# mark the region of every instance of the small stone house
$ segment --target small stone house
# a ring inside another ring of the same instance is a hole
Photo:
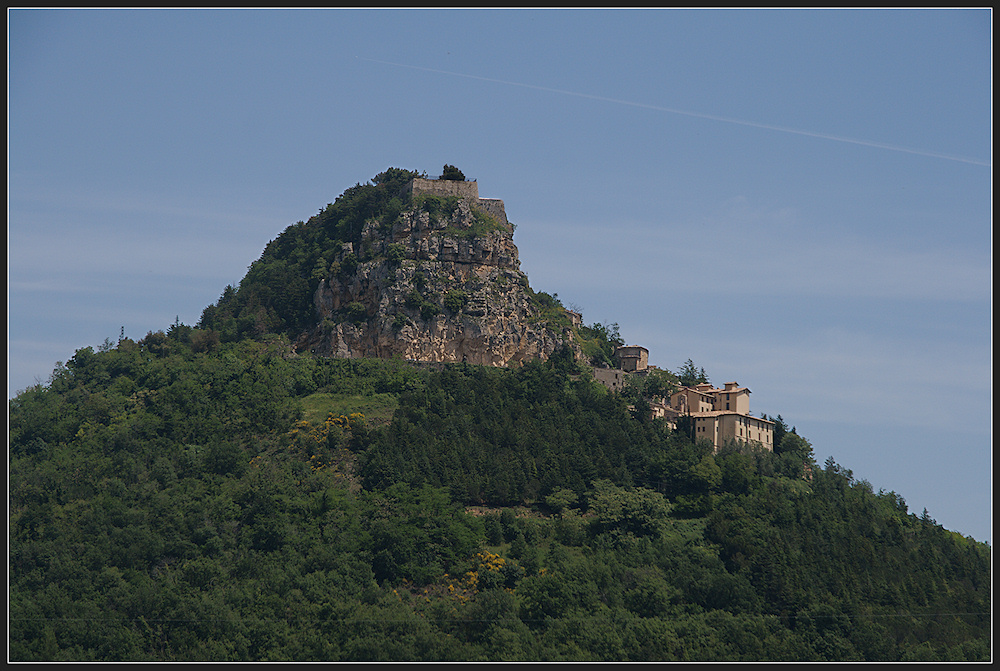
[[[624,389],[625,383],[625,373],[623,370],[614,368],[602,368],[594,367],[593,372],[594,378],[613,392],[620,392]]]
[[[648,366],[648,351],[645,347],[637,346],[623,346],[616,349],[614,355],[614,359],[619,368],[628,372],[637,372],[646,370]]]

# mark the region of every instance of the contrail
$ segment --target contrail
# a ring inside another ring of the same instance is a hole
[[[633,107],[768,130],[857,145],[983,166],[991,167],[991,162],[982,160],[915,149],[894,145],[833,135],[824,133],[749,121],[727,117],[629,101],[601,96],[468,74],[392,62],[357,56],[358,59],[381,64],[470,79],[524,88]]]

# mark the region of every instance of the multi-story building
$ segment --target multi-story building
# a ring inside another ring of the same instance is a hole
[[[671,407],[681,416],[689,416],[692,420],[695,439],[708,439],[717,452],[727,441],[737,441],[745,443],[758,443],[765,449],[773,452],[774,423],[768,420],[751,416],[749,410],[749,388],[739,386],[737,382],[728,382],[720,389],[706,383],[680,389],[671,395]]]
[[[751,391],[735,382],[728,382],[720,389],[706,383],[680,388],[671,394],[669,399],[648,399],[651,417],[655,419],[663,419],[676,429],[681,417],[690,417],[694,438],[710,440],[716,452],[730,440],[750,444],[759,444],[766,450],[773,451],[774,422],[751,415],[749,399]],[[623,346],[616,349],[613,357],[618,368],[593,368],[594,378],[612,391],[619,392],[623,390],[628,374],[646,375],[653,368],[648,365],[648,350],[640,346]]]

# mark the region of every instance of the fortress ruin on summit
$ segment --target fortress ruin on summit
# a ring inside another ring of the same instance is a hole
[[[477,181],[465,181],[439,178],[435,179],[421,178],[414,177],[409,184],[408,191],[412,196],[429,195],[446,198],[451,197],[463,198],[491,216],[506,228],[510,226],[505,211],[503,199],[485,198],[480,198]]]

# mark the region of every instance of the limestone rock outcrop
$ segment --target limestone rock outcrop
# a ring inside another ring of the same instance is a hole
[[[325,356],[394,358],[431,362],[460,362],[496,366],[514,365],[535,358],[545,359],[565,343],[575,350],[571,331],[542,321],[538,307],[533,303],[526,275],[521,271],[512,226],[508,224],[502,201],[452,197],[442,212],[440,199],[429,208],[426,200],[414,197],[413,205],[399,214],[393,222],[368,221],[362,232],[360,242],[344,244],[328,277],[321,281],[313,297],[319,325],[301,337],[296,346]]]

